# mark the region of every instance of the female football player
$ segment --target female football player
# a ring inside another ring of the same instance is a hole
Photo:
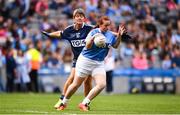
[[[56,104],[53,106],[57,109],[59,106],[61,102],[61,99],[63,99],[64,95],[66,92],[68,87],[73,81],[75,75],[75,71],[76,63],[78,57],[85,45],[85,39],[89,32],[90,32],[92,28],[93,27],[84,23],[85,17],[85,15],[84,10],[79,8],[79,9],[74,10],[73,14],[73,18],[74,24],[69,26],[63,31],[58,31],[50,33],[48,33],[44,31],[42,33],[48,37],[53,38],[59,38],[68,40],[71,45],[71,48],[74,56],[73,60],[72,67],[70,74],[66,82],[65,82],[62,94],[60,97],[60,98]],[[92,88],[91,77],[88,77],[86,81],[85,79],[84,86],[84,95],[87,96],[87,95],[91,89]]]
[[[109,50],[109,48],[113,47],[114,48],[118,48],[119,45],[121,40],[121,36],[125,33],[125,29],[123,25],[119,26],[119,28],[117,38],[115,36],[112,32],[108,30],[108,26],[109,27],[111,23],[110,19],[106,16],[102,16],[98,22],[98,28],[96,28],[91,31],[86,38],[86,45],[83,49],[79,57],[78,58],[76,66],[76,72],[75,77],[72,84],[69,86],[61,103],[59,108],[57,109],[62,110],[64,110],[66,107],[67,103],[70,98],[76,91],[80,86],[85,79],[89,77],[87,76],[92,76],[94,79],[96,84],[95,87],[93,87],[83,101],[79,104],[79,108],[84,111],[88,111],[88,104],[103,90],[106,85],[106,75],[104,67],[104,59],[106,56]],[[94,44],[94,40],[97,34],[99,34],[99,33],[105,36],[106,41],[103,46],[99,47]]]

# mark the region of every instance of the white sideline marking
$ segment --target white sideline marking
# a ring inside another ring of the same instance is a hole
[[[46,114],[50,113],[55,114],[57,112],[50,112],[42,111],[30,110],[11,110],[13,109],[9,110],[12,112],[22,112],[33,113]],[[8,110],[4,110],[8,112],[10,112]]]
[[[43,114],[58,114],[61,113],[59,114],[66,115],[77,115],[79,114],[67,113],[58,112],[60,113],[57,112],[59,111],[55,112],[49,112],[43,111],[29,110],[14,110],[16,109],[12,110],[11,108],[11,112],[26,112],[28,114],[32,114],[30,113],[34,114],[32,113]],[[80,114],[83,115],[92,115],[90,114]],[[5,112],[10,112],[7,110],[5,110]],[[95,115],[97,114],[92,114]],[[99,114],[98,113],[98,115],[99,115]]]

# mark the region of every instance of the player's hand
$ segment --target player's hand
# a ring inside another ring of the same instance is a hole
[[[45,31],[41,31],[41,33],[48,37],[50,37],[50,34],[49,33]]]
[[[122,24],[120,25],[119,26],[118,35],[122,36],[125,32],[126,34],[126,30],[124,25]]]

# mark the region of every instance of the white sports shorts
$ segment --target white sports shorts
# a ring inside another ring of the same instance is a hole
[[[104,67],[104,61],[97,61],[87,58],[82,55],[81,54],[78,58],[76,65],[76,75],[78,75],[78,77],[86,77],[90,75],[93,77],[96,75],[101,75],[106,76],[106,73]]]

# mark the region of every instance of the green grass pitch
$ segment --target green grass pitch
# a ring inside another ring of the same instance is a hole
[[[0,114],[62,114],[66,115],[71,114],[75,115],[78,114],[180,114],[180,95],[173,95],[151,94],[134,94],[112,95],[100,95],[91,102],[91,110],[87,112],[83,112],[78,109],[77,105],[82,101],[83,97],[83,95],[74,95],[70,101],[66,110],[62,111],[56,111],[53,107],[56,102],[58,99],[59,95],[57,94],[31,94],[33,93],[27,94],[20,94],[15,93],[11,94],[0,94]]]

